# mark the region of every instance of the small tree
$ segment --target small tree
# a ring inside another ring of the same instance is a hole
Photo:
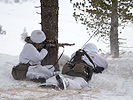
[[[97,38],[101,38],[101,37],[106,40],[110,38],[110,50],[112,55],[114,55],[114,57],[119,57],[119,45],[118,30],[118,26],[126,26],[124,25],[130,22],[133,22],[133,15],[131,11],[132,8],[133,10],[133,0],[82,0],[82,1],[80,0],[76,2],[72,2],[75,0],[70,0],[73,4],[74,11],[73,16],[75,17],[76,21],[80,21],[83,25],[85,25],[87,30],[90,28],[93,33],[98,27],[102,27],[99,30],[98,34],[95,35],[99,37]]]
[[[19,3],[21,1],[19,0],[14,0],[15,3]]]
[[[1,24],[0,26],[0,34],[6,34],[6,31],[3,30]]]
[[[26,27],[25,27],[22,34],[21,35],[21,39],[24,41],[27,36],[28,38],[28,33],[26,29]]]

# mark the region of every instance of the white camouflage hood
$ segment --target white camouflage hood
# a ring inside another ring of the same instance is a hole
[[[86,52],[93,53],[98,53],[98,50],[95,44],[91,43],[89,43],[82,49],[85,50]]]

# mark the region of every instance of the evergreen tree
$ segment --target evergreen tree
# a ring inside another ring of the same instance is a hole
[[[133,23],[133,13],[131,12],[133,8],[133,0],[83,0],[79,0],[76,2],[73,1],[75,0],[70,0],[73,5],[74,11],[73,16],[75,17],[76,21],[80,21],[82,24],[86,26],[86,29],[91,29],[92,33],[93,32],[99,27],[101,27],[96,35],[97,36],[100,38],[106,39],[104,40],[110,39],[110,48],[111,54],[115,57],[119,57],[119,45],[118,30],[118,26],[124,26],[130,22]]]

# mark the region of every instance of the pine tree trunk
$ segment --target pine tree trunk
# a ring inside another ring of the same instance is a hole
[[[56,41],[57,44],[58,42],[58,8],[59,10],[58,5],[58,0],[40,0],[41,4],[41,19],[42,31],[46,34],[46,38],[47,40],[51,40]],[[55,64],[55,63],[58,58],[58,47],[56,48],[49,48],[48,54],[44,60],[42,61],[42,65],[51,65]],[[55,67],[55,70],[59,70],[58,63],[57,63]]]
[[[110,40],[110,46],[111,54],[112,54],[114,58],[118,58],[119,56],[119,48],[118,35],[118,17],[117,10],[118,6],[116,5],[118,5],[118,1],[116,0],[112,0],[112,10],[111,23],[111,27]]]

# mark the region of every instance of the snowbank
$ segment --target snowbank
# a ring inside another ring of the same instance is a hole
[[[109,64],[108,68],[101,74],[93,74],[93,76],[91,80],[85,88],[81,90],[65,90],[61,91],[52,89],[46,89],[38,87],[39,85],[39,83],[35,83],[30,81],[22,81],[14,80],[12,76],[11,77],[11,72],[12,66],[17,64],[18,62],[18,56],[12,56],[8,55],[0,54],[0,69],[1,67],[0,74],[0,94],[1,100],[7,100],[11,99],[20,100],[38,100],[36,99],[43,100],[48,100],[46,99],[55,100],[75,100],[75,99],[79,100],[83,99],[84,100],[119,100],[117,99],[124,100],[132,100],[133,98],[133,62],[133,52],[129,52],[131,53],[126,53],[121,55],[120,58],[111,58],[109,55],[107,59]],[[59,63],[60,66],[64,65],[68,59],[70,58],[64,55],[63,55]]]

